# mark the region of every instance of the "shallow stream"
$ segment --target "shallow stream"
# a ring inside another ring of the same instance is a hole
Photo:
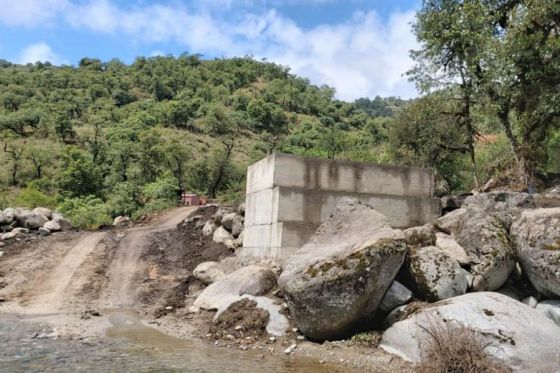
[[[50,338],[43,335],[41,327],[33,323],[28,322],[20,316],[0,313],[0,372],[218,372],[222,373],[231,372],[308,372],[346,372],[340,368],[308,360],[291,357],[282,358],[247,352],[243,353],[215,347],[200,342],[182,340],[167,335],[153,328],[144,325],[133,312],[114,310],[106,312],[112,325],[107,331],[107,338],[99,340],[71,340]]]

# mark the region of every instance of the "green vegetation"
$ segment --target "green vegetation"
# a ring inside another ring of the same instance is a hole
[[[178,57],[139,58],[130,66],[115,60],[106,63],[85,57],[76,67],[38,63],[21,66],[4,61],[0,63],[0,176],[0,192],[3,206],[11,203],[30,207],[45,205],[63,210],[78,226],[95,227],[108,223],[111,217],[123,214],[135,217],[175,205],[179,191],[190,190],[209,196],[235,200],[242,199],[246,165],[274,150],[332,158],[339,157],[368,160],[381,160],[389,117],[406,102],[398,99],[364,99],[355,104],[337,101],[331,88],[313,86],[306,80],[290,74],[288,68],[247,58],[206,61],[190,54]]]
[[[420,49],[411,53],[417,65],[408,73],[425,95],[407,102],[396,98],[364,98],[351,103],[335,100],[332,87],[318,87],[290,73],[286,67],[245,58],[203,60],[197,55],[139,58],[132,64],[83,58],[77,67],[38,63],[22,66],[0,60],[0,205],[55,206],[70,215],[76,225],[96,227],[123,213],[135,217],[176,204],[178,192],[188,190],[231,201],[242,200],[246,165],[273,151],[311,156],[431,167],[455,191],[468,191],[495,177],[519,189],[536,188],[560,174],[560,39],[560,3],[553,0],[432,0],[424,1],[413,28],[420,42]]]

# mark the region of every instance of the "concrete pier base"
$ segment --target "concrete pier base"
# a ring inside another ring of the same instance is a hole
[[[353,196],[371,205],[388,217],[393,227],[404,228],[424,224],[441,215],[441,207],[439,199],[433,198],[434,179],[432,171],[427,169],[398,167],[354,162],[307,158],[282,154],[274,154],[248,167],[244,239],[242,254],[260,257],[286,257],[301,247],[309,238],[321,223],[329,217],[340,198],[347,196]]]

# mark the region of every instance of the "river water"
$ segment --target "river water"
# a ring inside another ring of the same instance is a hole
[[[40,327],[14,315],[0,313],[0,372],[164,372],[217,372],[221,373],[238,372],[248,373],[255,372],[301,372],[305,373],[340,372],[348,372],[347,370],[303,359],[275,357],[250,353],[241,353],[211,346],[195,341],[186,341],[171,337],[143,324],[130,312],[123,311],[110,314],[109,318],[113,326],[107,330],[107,338],[86,341],[49,338],[41,334]]]

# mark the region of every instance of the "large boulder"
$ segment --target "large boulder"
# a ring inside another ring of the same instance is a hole
[[[203,283],[207,285],[215,282],[225,276],[224,270],[221,264],[217,262],[211,261],[209,262],[205,262],[201,263],[194,269],[193,274],[194,277]]]
[[[397,281],[393,281],[389,288],[383,297],[379,305],[378,310],[386,314],[390,312],[396,308],[405,304],[409,302],[413,298],[413,293],[407,288],[403,285]]]
[[[221,226],[214,230],[213,236],[212,238],[214,242],[219,243],[224,243],[228,241],[233,240],[233,236],[222,226]]]
[[[267,266],[255,265],[250,265],[222,277],[210,285],[199,295],[194,304],[196,306],[203,309],[214,310],[218,310],[227,302],[231,303],[232,299],[236,299],[240,296],[245,294],[258,296],[265,294],[271,290],[276,284],[276,278],[273,271]]]
[[[229,232],[231,232],[232,229],[233,221],[235,218],[237,214],[235,213],[229,213],[225,215],[224,215],[221,220],[221,225]]]
[[[525,210],[512,226],[511,232],[516,243],[517,253],[522,267],[535,289],[544,294],[551,297],[560,297],[560,208],[550,208],[546,209]]]
[[[407,319],[396,322],[384,333],[380,347],[409,361],[420,362],[426,347],[434,340],[430,333],[435,328],[443,328],[464,327],[470,329],[487,346],[486,351],[493,357],[513,370],[537,372],[553,372],[558,370],[558,346],[560,346],[560,328],[550,319],[535,309],[499,293],[481,292],[467,294],[440,302],[424,308]]]
[[[478,291],[491,290],[497,290],[506,282],[515,265],[515,253],[509,238],[508,232],[501,221],[479,208],[474,207],[467,209],[463,217],[463,221],[454,237],[458,244],[464,248],[471,262],[470,272],[474,275],[473,289]]]
[[[51,215],[52,213],[50,209],[42,207],[37,207],[32,210],[33,214],[34,213],[41,215],[47,219],[51,219]]]
[[[406,246],[401,231],[396,231],[390,228],[387,218],[376,211],[371,206],[350,198],[342,198],[328,220],[323,223],[311,238],[298,252],[286,259],[279,282],[293,317],[300,331],[309,338],[316,340],[334,339],[346,336],[363,320],[373,318],[381,300],[395,277],[405,258]]]
[[[5,223],[3,224],[10,224],[14,221],[15,217],[15,209],[13,208],[7,208],[2,212],[3,214],[5,219]]]
[[[431,246],[435,244],[436,240],[435,232],[435,228],[433,224],[425,224],[427,225],[412,227],[407,229],[403,231],[404,238],[406,243],[410,246],[415,246],[419,247],[426,246]]]
[[[444,233],[438,232],[436,235],[436,239],[435,246],[442,251],[454,259],[462,265],[466,265],[470,264],[470,260],[465,250],[462,246],[457,243],[453,237]]]
[[[508,229],[516,217],[520,215],[523,210],[536,208],[535,195],[526,193],[512,192],[493,192],[489,193],[482,193],[473,195],[466,198],[462,206],[468,209],[470,207],[479,208],[499,219]]]
[[[461,268],[457,261],[438,248],[433,246],[411,249],[403,269],[416,295],[428,301],[437,301],[461,295],[466,293],[468,286],[468,281],[465,270]]]
[[[449,234],[455,234],[459,232],[467,212],[467,209],[461,208],[444,215],[434,221],[434,225],[440,230]]]
[[[212,235],[217,228],[218,227],[214,221],[212,220],[208,220],[204,225],[202,229],[203,236],[207,237],[208,236]]]
[[[42,227],[49,220],[45,216],[39,213],[32,211],[25,211],[19,215],[18,220],[19,226],[30,229],[37,229]]]

